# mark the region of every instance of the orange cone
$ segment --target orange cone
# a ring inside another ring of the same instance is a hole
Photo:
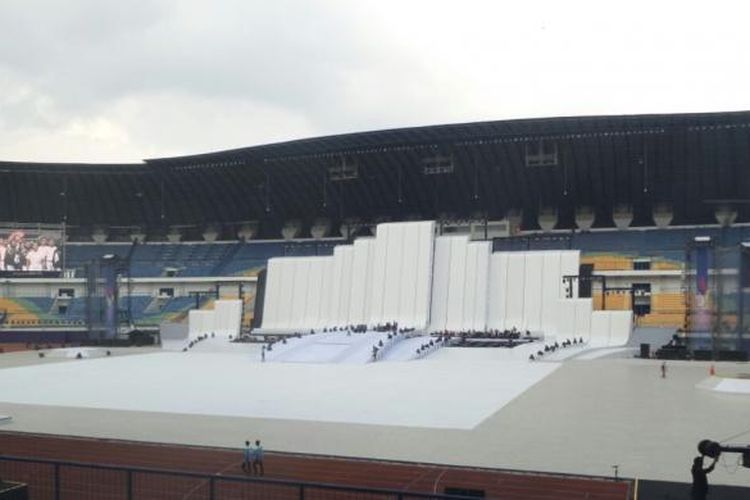
[[[715,374],[715,368],[713,364],[710,366],[709,372],[710,376],[714,376]]]

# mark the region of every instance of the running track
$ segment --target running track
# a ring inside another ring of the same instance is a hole
[[[401,490],[407,492],[442,493],[446,486],[486,491],[486,498],[516,500],[524,499],[545,500],[587,499],[592,500],[626,500],[630,497],[631,483],[585,477],[503,471],[411,463],[352,459],[266,452],[265,460],[266,478]],[[6,432],[0,432],[0,454],[112,465],[174,470],[231,476],[243,476],[240,468],[241,450],[195,447]],[[61,499],[124,499],[126,488],[124,475],[120,472],[64,468]],[[194,500],[208,498],[208,483],[201,479],[137,475],[133,482],[134,498]],[[52,481],[51,466],[0,461],[0,478],[30,483],[33,500],[52,498]],[[260,484],[243,484],[221,481],[216,492],[216,499],[232,498],[251,499],[298,498],[296,490],[280,486]],[[380,496],[319,491],[307,491],[306,499],[385,498]]]

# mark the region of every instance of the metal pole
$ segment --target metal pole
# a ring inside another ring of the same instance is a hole
[[[738,268],[739,272],[738,288],[739,292],[738,314],[737,347],[738,350],[744,350],[744,340],[745,326],[744,321],[745,315],[744,284],[745,286],[744,277],[750,273],[750,270],[746,269],[747,265],[747,260],[745,254],[747,251],[744,246],[740,244],[739,249],[739,256],[740,260]]]
[[[300,484],[299,487],[299,498],[300,500],[304,500],[305,495],[305,491],[304,484]]]
[[[214,500],[215,498],[215,479],[212,475],[209,480],[209,500]]]
[[[713,263],[716,288],[716,317],[714,329],[712,337],[712,360],[717,360],[718,356],[719,339],[721,334],[723,317],[722,311],[723,305],[723,275],[720,261],[720,257],[722,253],[722,247],[718,248],[714,247],[713,256]]]

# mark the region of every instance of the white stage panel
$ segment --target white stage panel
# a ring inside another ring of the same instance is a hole
[[[280,265],[278,259],[270,258],[267,265],[266,283],[263,314],[263,319],[262,328],[276,328],[277,307],[279,302],[280,286],[280,273],[279,269]]]
[[[544,260],[542,291],[541,330],[546,334],[553,336],[557,334],[558,303],[562,297],[560,294],[561,272],[561,251],[544,252],[543,262]]]
[[[507,292],[507,275],[508,253],[502,252],[500,253],[494,253],[490,255],[490,282],[488,285],[488,303],[487,322],[489,329],[505,329],[506,304]]]
[[[403,227],[396,225],[389,225],[388,229],[386,233],[387,237],[385,242],[385,256],[386,254],[384,273],[385,279],[382,322],[391,322],[396,320],[398,313],[400,285],[400,266],[403,258],[402,251],[402,239]]]
[[[558,307],[558,320],[557,333],[555,337],[557,340],[561,341],[567,338],[571,338],[575,336],[576,320],[576,304],[574,300],[570,299],[559,300]]]
[[[290,327],[294,329],[300,328],[306,324],[306,316],[307,288],[310,272],[310,258],[299,257],[292,260],[294,271],[294,286],[292,296],[290,322]]]
[[[288,258],[278,259],[279,286],[279,290],[276,308],[276,319],[275,323],[277,328],[285,329],[289,328],[289,316],[293,279],[293,269]]]
[[[188,317],[188,332],[189,330],[188,340],[192,340],[202,335],[215,332],[215,322],[214,324],[215,315],[213,310],[194,310],[189,310]]]
[[[332,279],[331,297],[327,314],[327,318],[329,326],[337,326],[341,325],[340,314],[339,310],[342,291],[342,280],[344,263],[342,255],[343,247],[338,246],[334,250],[331,279]]]
[[[590,339],[591,316],[593,310],[592,301],[589,297],[585,299],[574,299],[576,304],[575,336],[579,338],[581,337],[585,340]]]
[[[372,239],[358,239],[353,244],[351,297],[349,305],[349,321],[354,324],[366,324],[369,320],[369,315],[366,314],[367,309],[366,292],[369,288],[366,284],[370,283],[367,273],[368,268],[369,252]]]
[[[462,300],[463,304],[462,317],[462,330],[469,330],[474,328],[474,315],[477,284],[477,259],[478,249],[476,245],[466,242],[466,256],[463,288],[464,292]]]
[[[524,252],[509,252],[507,270],[508,274],[506,291],[507,289],[506,305],[505,328],[510,329],[514,327],[522,329],[524,325],[525,269],[526,256]]]
[[[318,320],[316,329],[331,327],[336,325],[330,324],[330,319],[329,312],[332,299],[333,279],[333,256],[322,258],[321,268],[322,277],[320,291],[320,304]]]
[[[627,345],[631,333],[632,325],[632,312],[628,310],[626,311],[606,311],[610,316],[610,334],[609,345],[613,347]]]
[[[537,331],[541,330],[542,303],[542,291],[544,256],[543,252],[526,252],[525,269],[524,300],[524,328],[533,331]]]
[[[216,335],[232,336],[236,338],[240,333],[242,314],[242,310],[243,304],[241,300],[231,299],[215,300],[214,309],[214,322],[216,326]]]
[[[418,231],[419,261],[417,267],[415,291],[416,289],[415,302],[415,323],[413,326],[418,329],[426,328],[429,323],[431,311],[431,296],[433,276],[434,243],[435,239],[435,224],[432,220],[427,222],[421,222]]]
[[[354,251],[351,245],[341,247],[342,270],[341,279],[341,291],[337,314],[339,320],[339,324],[343,325],[347,325],[351,323],[349,316],[349,310],[352,292],[353,274],[353,261]]]
[[[364,299],[362,312],[362,316],[360,321],[363,325],[369,323],[370,316],[371,300],[373,291],[370,285],[374,279],[374,274],[373,269],[374,263],[375,239],[373,238],[366,239],[367,256],[365,260],[365,271],[364,280],[361,285],[364,291]]]
[[[319,323],[321,299],[321,289],[323,277],[323,264],[326,258],[315,257],[311,257],[309,264],[309,277],[307,282],[305,316],[305,331],[315,328]]]
[[[561,275],[564,276],[579,275],[580,256],[580,252],[576,250],[567,250],[561,252]],[[560,287],[560,297],[566,297],[565,292],[565,284],[561,278]],[[578,298],[578,290],[576,285],[574,282],[571,298]]]
[[[286,259],[283,272],[282,305],[284,311],[282,319],[282,325],[287,329],[293,329],[295,318],[295,307],[294,300],[296,287],[297,273],[297,258]]]
[[[398,302],[397,315],[400,324],[407,326],[413,326],[416,320],[417,300],[416,294],[417,276],[422,252],[419,246],[420,240],[420,233],[417,227],[411,228],[405,227],[401,235],[402,240],[401,245],[402,250],[399,277],[400,298]]]
[[[369,323],[373,325],[380,323],[384,323],[384,302],[386,282],[386,262],[387,238],[389,227],[387,224],[377,225],[375,242],[372,249],[372,280],[370,310],[370,318]]]
[[[450,330],[459,330],[463,329],[463,310],[464,288],[466,268],[467,250],[468,237],[452,237],[451,242],[450,266],[448,286],[448,297],[446,321],[446,327]]]
[[[476,278],[475,295],[473,315],[473,328],[477,330],[485,330],[487,326],[487,311],[488,295],[489,267],[491,248],[491,243],[487,242],[479,242],[471,244],[477,246],[476,259]]]
[[[430,331],[440,331],[446,329],[446,324],[449,284],[451,245],[451,237],[437,237],[435,241],[433,278],[432,285],[432,304],[430,318]]]
[[[593,311],[591,315],[591,330],[590,347],[608,347],[610,344],[610,313],[607,311]]]

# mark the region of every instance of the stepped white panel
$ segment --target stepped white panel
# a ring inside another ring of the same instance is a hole
[[[369,271],[372,267],[370,258],[374,240],[370,238],[356,240],[353,245],[351,298],[349,304],[349,321],[354,324],[366,324],[369,320],[369,299],[371,287],[367,286],[371,281],[371,277]]]
[[[489,287],[489,271],[491,248],[491,243],[487,242],[477,242],[470,245],[476,248],[476,260],[475,264],[476,270],[475,293],[473,307],[473,323],[472,328],[476,330],[484,330],[487,326],[487,310]]]
[[[305,316],[305,330],[316,328],[320,322],[321,299],[322,295],[321,291],[324,277],[324,265],[327,259],[326,257],[311,257],[309,260],[309,270],[310,274],[307,282]]]
[[[344,260],[342,256],[343,247],[339,246],[334,249],[334,255],[332,259],[333,265],[332,274],[330,278],[332,282],[331,295],[331,299],[329,303],[326,316],[328,325],[337,326],[341,324],[339,307],[341,299],[344,267]]]
[[[214,314],[214,310],[190,310],[188,316],[188,325],[189,323],[188,332],[188,339],[192,340],[202,335],[211,333],[215,331]]]
[[[627,344],[632,330],[632,315],[631,311],[607,311],[610,316],[610,334],[609,345],[613,347],[618,346],[622,346]]]
[[[270,260],[264,311],[264,329],[304,331],[308,329],[366,323],[370,325],[394,321],[404,326],[437,330],[482,330],[488,327],[502,329],[517,328],[543,332],[551,338],[588,337],[591,331],[591,300],[565,299],[562,276],[578,274],[579,251],[511,252],[491,253],[491,245],[486,242],[471,243],[466,236],[434,237],[434,222],[384,223],[378,226],[375,238],[358,240],[353,245],[337,247],[331,257],[276,258]],[[629,323],[624,316],[618,324],[618,338],[627,338]]]
[[[607,311],[593,311],[591,317],[591,330],[590,347],[608,347],[610,344],[610,324],[611,314]]]
[[[524,324],[524,297],[526,252],[512,252],[508,254],[508,264],[507,268],[508,276],[507,281],[505,327],[509,329],[515,327],[519,329],[523,328]]]
[[[462,315],[463,319],[461,329],[468,330],[474,328],[474,313],[477,289],[476,285],[477,277],[477,262],[478,246],[466,243],[466,252],[465,269],[463,277],[463,302]]]
[[[293,317],[294,311],[294,305],[293,300],[295,287],[296,259],[291,258],[282,260],[282,282],[279,312],[279,323],[281,327],[287,329],[294,328]]]
[[[419,251],[415,269],[416,273],[415,296],[415,320],[412,326],[418,329],[427,328],[430,320],[431,312],[431,302],[434,262],[435,222],[421,222],[418,231],[418,241]]]
[[[466,330],[475,329],[480,330],[486,327],[490,255],[491,245],[485,242],[471,243],[467,236],[442,236],[435,240],[433,281],[432,288],[432,304],[430,330],[434,331],[446,329],[453,330]]]
[[[275,282],[275,290],[272,296],[274,304],[271,310],[273,314],[273,321],[272,323],[273,327],[278,328],[282,326],[282,318],[284,313],[283,308],[284,304],[283,295],[283,283],[285,263],[282,259],[272,259],[274,265],[272,268],[276,275]]]
[[[451,248],[451,237],[439,237],[435,239],[434,256],[434,267],[432,284],[430,324],[430,331],[441,331],[446,328],[448,301]]]
[[[214,304],[214,319],[215,333],[218,335],[235,337],[239,335],[241,327],[242,313],[242,309],[243,305],[241,300],[233,299],[224,299],[220,300],[216,300]]]
[[[372,274],[371,297],[369,323],[374,325],[379,323],[383,323],[384,313],[384,304],[386,281],[385,271],[386,267],[386,259],[388,224],[377,225],[376,236],[372,250]]]
[[[403,239],[404,228],[399,225],[392,225],[388,230],[386,234],[386,249],[385,272],[386,283],[385,288],[383,306],[382,322],[392,322],[398,317],[401,286],[400,286],[402,275],[403,254],[404,250]]]
[[[324,328],[328,326],[334,326],[329,324],[329,313],[332,300],[333,282],[332,274],[333,270],[333,257],[324,257],[321,265],[322,271],[322,276],[320,304],[320,311],[316,325],[316,329]]]
[[[559,301],[558,306],[558,321],[557,332],[555,338],[561,340],[574,337],[576,332],[576,313],[577,308],[575,300],[569,299],[564,299]]]
[[[575,336],[586,340],[590,339],[591,317],[593,310],[591,298],[583,299],[578,299],[570,299],[575,301],[576,314],[575,323]]]
[[[268,261],[266,280],[266,284],[263,317],[263,326],[266,328],[275,328],[277,324],[278,308],[280,292],[280,264],[278,259],[272,258]]]
[[[525,280],[523,289],[524,301],[524,321],[523,328],[528,330],[535,331],[541,331],[543,270],[544,260],[544,252],[526,252],[525,263]]]
[[[561,251],[544,252],[543,263],[544,267],[542,287],[542,294],[541,329],[546,335],[555,336],[557,332],[558,318],[558,308],[559,300],[563,297],[560,293],[561,273]]]
[[[505,329],[506,314],[507,310],[506,303],[507,298],[508,260],[508,252],[492,253],[490,259],[490,282],[488,286],[488,301],[487,324],[490,329]]]
[[[343,325],[347,325],[351,323],[349,317],[349,309],[351,298],[353,278],[353,248],[350,244],[341,248],[339,257],[342,261],[341,283],[340,287],[341,291],[339,303],[337,307],[338,324]]]
[[[292,262],[294,273],[294,286],[292,294],[290,321],[290,327],[294,328],[298,328],[306,324],[306,316],[307,288],[310,272],[310,258],[295,258]]]
[[[417,309],[417,288],[416,290],[417,276],[416,269],[409,268],[411,262],[418,262],[418,257],[420,253],[420,235],[418,231],[403,231],[400,236],[402,241],[401,246],[402,250],[400,259],[401,261],[399,268],[399,292],[400,297],[398,302],[397,315],[400,323],[414,325],[417,319],[416,315]]]
[[[579,271],[580,256],[580,252],[576,250],[567,250],[561,252],[561,277],[564,276],[578,275]],[[566,297],[565,290],[565,283],[561,278],[560,285],[560,297]],[[576,285],[574,282],[571,298],[578,298],[578,290]]]
[[[451,240],[451,247],[449,277],[448,288],[448,297],[446,321],[446,328],[449,330],[459,330],[463,329],[464,321],[464,288],[466,268],[467,252],[467,237],[453,237]]]

